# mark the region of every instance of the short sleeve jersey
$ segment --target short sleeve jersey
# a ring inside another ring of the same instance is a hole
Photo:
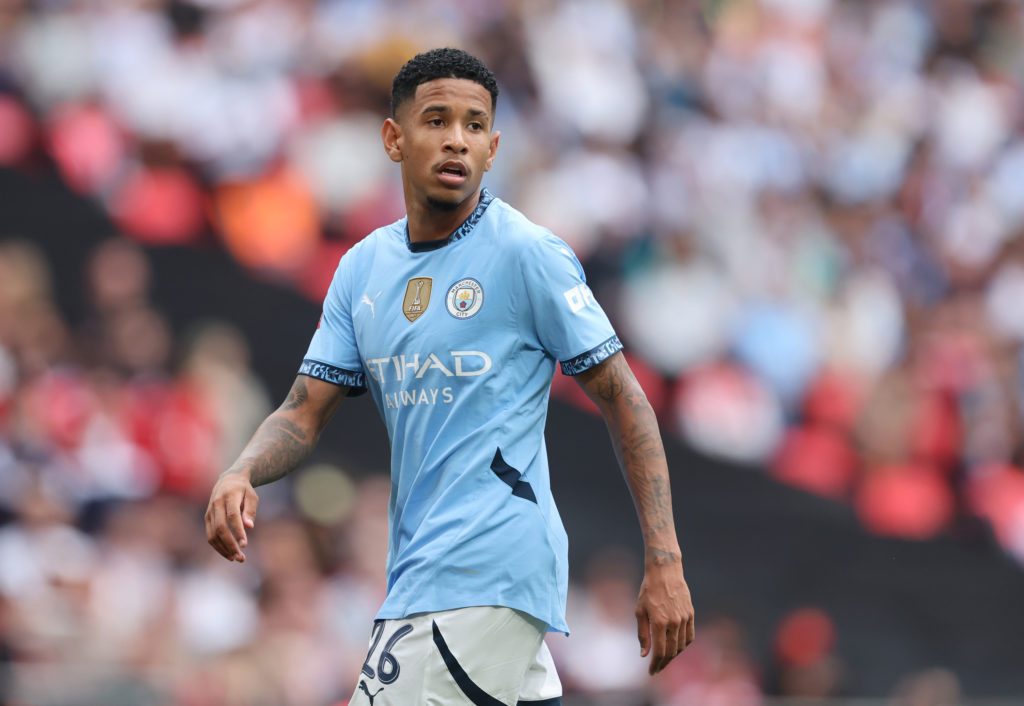
[[[566,535],[550,491],[548,463],[543,436],[551,381],[558,361],[566,374],[575,375],[603,361],[622,347],[612,327],[585,282],[582,267],[567,244],[484,190],[474,213],[446,240],[411,244],[404,218],[369,235],[342,257],[325,301],[322,316],[299,373],[351,387],[351,395],[369,390],[386,424],[392,451],[386,598],[378,618],[400,618],[414,613],[480,605],[505,606],[527,612],[559,631],[568,631],[564,617],[568,577]]]

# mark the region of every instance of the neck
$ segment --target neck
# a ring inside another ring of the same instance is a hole
[[[423,242],[445,239],[474,212],[478,204],[481,192],[479,187],[474,193],[452,209],[447,209],[423,200],[406,198],[409,238],[411,242]]]

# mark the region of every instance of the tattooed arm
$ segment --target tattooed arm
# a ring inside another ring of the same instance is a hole
[[[694,613],[689,590],[683,575],[680,550],[675,530],[667,464],[655,414],[621,352],[602,363],[576,376],[577,381],[599,408],[606,422],[619,463],[631,492],[641,525],[645,549],[645,573],[636,608],[641,657],[653,653],[650,668],[651,675],[659,672],[694,639]]]
[[[303,375],[298,375],[284,403],[261,424],[234,464],[219,477],[213,489],[205,518],[208,541],[225,559],[244,562],[245,556],[242,550],[247,544],[246,529],[252,529],[259,500],[254,487],[275,481],[291,472],[306,458],[315,445],[325,425],[348,391],[347,387],[339,386]]]

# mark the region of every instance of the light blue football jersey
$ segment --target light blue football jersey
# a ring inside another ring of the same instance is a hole
[[[622,349],[611,325],[586,284],[582,267],[568,245],[484,189],[475,212],[445,241],[410,243],[405,218],[371,233],[342,257],[324,303],[322,317],[299,373],[353,388],[350,395],[369,390],[385,422],[392,449],[387,594],[378,618],[401,618],[414,613],[480,605],[506,606],[529,613],[558,631],[569,631],[564,618],[568,578],[566,535],[550,491],[548,463],[543,435],[551,382],[557,360],[566,374],[578,374]]]

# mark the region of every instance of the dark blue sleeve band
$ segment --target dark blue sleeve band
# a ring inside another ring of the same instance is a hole
[[[561,369],[564,375],[574,376],[599,364],[624,348],[617,336],[613,336],[594,348],[567,361],[561,361]]]
[[[304,359],[297,373],[338,385],[349,387],[349,396],[357,396],[363,394],[367,391],[364,373],[347,370],[311,359]]]

